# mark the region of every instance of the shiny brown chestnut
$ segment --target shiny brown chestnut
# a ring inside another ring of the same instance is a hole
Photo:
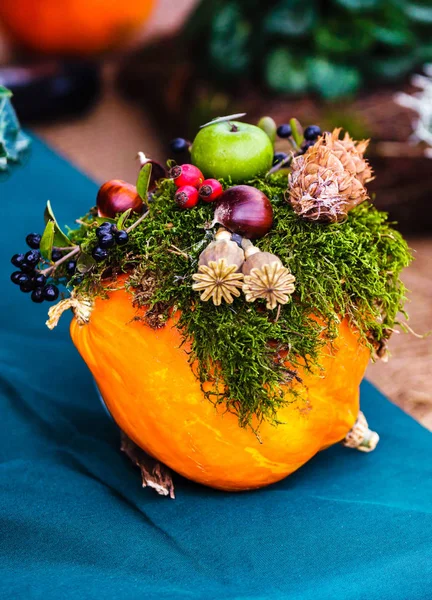
[[[212,226],[218,223],[233,233],[237,233],[248,239],[255,239],[260,238],[267,234],[273,224],[273,210],[270,201],[266,195],[255,187],[244,185],[238,185],[228,189],[222,194],[217,202]]]
[[[122,180],[115,179],[105,182],[100,188],[97,195],[97,207],[99,216],[107,218],[115,218],[116,214],[125,212],[128,208],[139,215],[143,210],[143,202],[138,194],[135,186]]]

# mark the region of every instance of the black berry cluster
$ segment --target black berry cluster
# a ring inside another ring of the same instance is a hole
[[[40,303],[44,301],[55,301],[59,295],[59,291],[56,285],[48,283],[46,276],[37,270],[37,266],[41,261],[41,255],[39,249],[41,238],[39,234],[32,233],[26,236],[26,243],[32,249],[24,253],[12,255],[11,262],[18,270],[11,274],[11,281],[18,286],[23,293],[31,293],[31,298],[33,302]],[[52,255],[53,260],[59,260],[54,258],[54,249]],[[60,252],[59,258],[62,256]]]
[[[303,135],[304,140],[297,154],[304,154],[310,147],[314,145],[318,138],[322,133],[321,128],[316,125],[310,125],[304,129]],[[292,127],[288,124],[283,124],[278,126],[277,131],[278,138],[285,139],[292,137]],[[278,152],[274,154],[273,166],[281,162],[287,158],[286,154],[282,152]]]
[[[93,249],[92,254],[93,258],[98,262],[105,260],[109,254],[109,249],[113,248],[116,245],[121,246],[126,244],[129,239],[128,233],[123,230],[118,230],[115,225],[109,222],[104,222],[96,229],[96,233],[98,240],[98,245]]]
[[[304,142],[303,142],[301,147],[300,154],[304,154],[308,149],[314,145],[317,140],[319,136],[321,136],[322,132],[320,127],[316,125],[311,125],[306,127],[303,133],[304,138]]]

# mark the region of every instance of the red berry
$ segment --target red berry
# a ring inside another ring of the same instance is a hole
[[[199,195],[201,199],[205,202],[211,202],[215,200],[222,194],[223,190],[221,183],[215,179],[206,179],[203,183],[199,189]]]
[[[194,187],[190,185],[185,185],[178,189],[175,195],[175,200],[180,209],[186,209],[191,208],[197,205],[199,198],[198,190]]]
[[[204,177],[201,171],[195,166],[191,164],[175,165],[170,171],[170,176],[174,181],[174,182],[177,187],[188,186],[198,187],[204,182]]]

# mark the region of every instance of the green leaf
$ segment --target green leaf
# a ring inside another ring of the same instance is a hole
[[[418,45],[418,41],[412,24],[404,12],[404,7],[401,5],[396,8],[394,5],[390,4],[379,14],[370,19],[371,23],[369,28],[376,41],[380,43],[382,51],[384,46],[388,46],[395,48]]]
[[[417,61],[417,54],[415,51],[411,53],[392,56],[388,56],[382,59],[376,58],[368,65],[368,70],[372,76],[379,80],[392,81],[396,80],[406,75],[414,68]]]
[[[416,52],[418,59],[418,63],[421,64],[427,63],[432,61],[432,42],[431,44],[427,44],[417,47]]]
[[[214,76],[218,76],[220,80],[226,83],[225,78],[244,78],[250,68],[252,59],[252,35],[253,31],[249,16],[240,6],[238,2],[231,2],[222,5],[212,20],[209,41],[209,53]]]
[[[54,245],[60,247],[66,247],[74,245],[69,239],[67,235],[63,232],[59,226],[52,210],[51,204],[48,199],[44,214],[45,223],[52,221],[54,224]]]
[[[52,250],[54,244],[55,232],[55,223],[53,220],[49,220],[46,224],[45,229],[42,236],[40,244],[40,252],[43,258],[48,259],[46,260],[51,260],[51,256]]]
[[[200,129],[204,128],[208,126],[223,122],[227,122],[229,121],[236,120],[243,117],[248,113],[237,113],[230,115],[225,116],[217,117],[206,123],[202,125],[200,125]]]
[[[364,11],[374,9],[379,7],[383,4],[383,0],[335,0],[337,4],[349,10],[356,11]]]
[[[99,225],[104,224],[102,223],[108,222],[114,224],[116,224],[116,220],[111,218],[95,216],[94,218],[93,216],[93,222]]]
[[[419,1],[414,3],[409,1],[404,9],[407,16],[413,20],[423,24],[432,24],[432,7],[429,2],[423,2]]]
[[[312,0],[281,0],[273,9],[268,12],[263,24],[264,32],[270,35],[276,35],[290,37],[300,37],[310,32],[315,24],[317,17],[316,3]]]
[[[117,222],[117,229],[122,231],[124,224],[129,217],[132,211],[132,209],[130,208],[123,213],[122,213]]]
[[[83,252],[81,252],[77,261],[76,269],[79,273],[83,274],[89,271],[96,263],[95,259],[90,255]]]
[[[348,65],[340,64],[336,64],[323,57],[318,57],[308,60],[308,68],[309,78],[313,85],[314,90],[326,99],[331,100],[355,94],[359,87],[361,82],[361,78],[359,73],[356,68]]]
[[[396,29],[390,26],[382,26],[376,25],[372,31],[375,40],[382,44],[395,47],[411,45],[415,43],[415,38],[412,32],[408,28],[404,29]]]
[[[279,47],[270,52],[267,58],[265,70],[266,83],[271,90],[282,93],[297,94],[302,94],[306,92],[309,84],[305,66],[303,59],[294,58],[294,55],[284,47]]]
[[[300,147],[303,141],[303,135],[301,126],[299,122],[296,118],[292,118],[290,119],[290,123],[292,134],[292,136],[296,144]]]
[[[315,33],[315,41],[318,54],[327,55],[333,55],[337,54],[342,56],[344,61],[348,59],[350,55],[362,55],[374,42],[372,27],[374,23],[358,17],[354,18],[348,15],[343,21],[341,18],[332,18],[318,28]]]
[[[148,201],[147,195],[150,182],[152,167],[151,163],[149,162],[144,164],[139,173],[136,185],[137,192],[146,205]]]

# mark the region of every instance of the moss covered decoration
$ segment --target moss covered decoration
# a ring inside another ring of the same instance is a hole
[[[214,232],[206,229],[213,216],[213,205],[203,203],[191,210],[179,210],[173,200],[176,186],[169,180],[162,180],[150,206],[150,214],[129,235],[130,241],[127,246],[113,249],[107,261],[71,279],[77,293],[103,294],[110,277],[122,272],[129,273],[128,285],[134,295],[136,304],[148,306],[144,319],[152,326],[162,326],[174,309],[181,310],[179,326],[185,340],[191,343],[190,363],[197,361],[197,376],[201,382],[214,381],[217,392],[204,392],[213,403],[226,403],[227,409],[236,413],[242,426],[250,424],[252,415],[273,420],[279,407],[286,402],[281,388],[297,374],[288,370],[278,356],[281,351],[286,351],[294,370],[300,363],[312,371],[319,369],[317,356],[321,346],[336,337],[339,320],[346,315],[359,330],[364,342],[372,349],[385,341],[398,323],[397,313],[403,310],[406,290],[399,277],[401,270],[409,264],[411,257],[407,244],[387,220],[387,216],[367,201],[354,208],[343,222],[327,224],[309,222],[299,218],[284,198],[287,181],[287,174],[279,173],[268,178],[247,182],[262,190],[271,200],[274,211],[274,225],[269,234],[255,243],[258,248],[278,256],[296,278],[296,289],[291,301],[280,308],[280,312],[267,310],[263,299],[249,304],[243,294],[229,305],[201,302],[192,285],[199,255],[213,238]],[[89,254],[96,244],[95,227],[84,226],[70,234]],[[84,218],[84,223],[91,223],[95,218],[90,215]],[[135,219],[129,219],[125,225],[131,225]]]

